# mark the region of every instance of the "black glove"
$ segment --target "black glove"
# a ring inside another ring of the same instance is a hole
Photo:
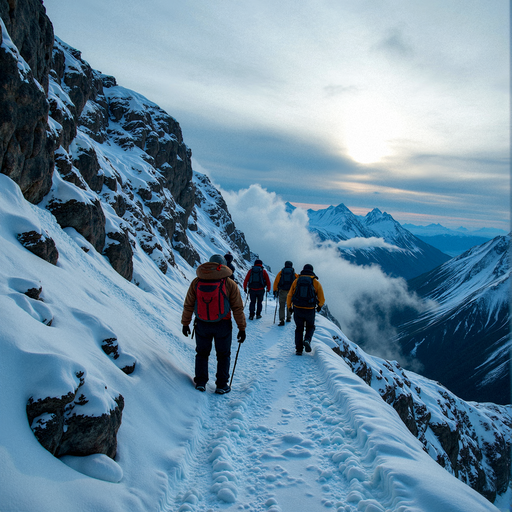
[[[274,298],[277,298],[279,294],[279,292],[277,291],[275,291],[273,292]]]
[[[238,332],[237,339],[239,343],[243,343],[246,338],[246,332],[243,330],[241,330]]]
[[[293,313],[293,307],[288,309],[290,315],[294,314]]]
[[[190,329],[188,325],[183,325],[182,330],[183,335],[187,337],[191,333]]]
[[[316,312],[320,312],[322,308],[322,306],[317,306],[316,310],[318,311]]]

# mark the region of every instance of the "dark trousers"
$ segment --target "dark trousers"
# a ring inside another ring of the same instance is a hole
[[[222,320],[218,322],[204,322],[198,319],[195,326],[196,346],[195,373],[194,382],[198,385],[206,385],[209,378],[208,371],[208,360],[212,347],[214,341],[217,361],[216,386],[222,388],[228,384],[229,378],[232,331],[231,320]]]
[[[249,290],[250,299],[249,312],[250,316],[254,316],[255,311],[256,315],[260,315],[262,311],[262,307],[265,290],[263,289],[261,290]]]
[[[304,309],[295,307],[293,311],[294,320],[296,325],[295,336],[296,351],[301,352],[303,351],[303,340],[304,338],[311,342],[312,337],[315,330],[315,309]],[[303,334],[305,329],[305,335]]]
[[[284,321],[286,315],[288,320],[291,320],[291,316],[289,312],[288,313],[287,302],[287,298],[289,290],[284,290],[280,289],[278,297],[279,301],[279,317],[280,321]]]

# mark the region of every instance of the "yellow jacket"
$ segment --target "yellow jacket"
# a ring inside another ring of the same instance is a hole
[[[315,290],[317,297],[318,302],[318,306],[322,307],[325,303],[325,299],[322,286],[315,275],[303,274],[301,273],[299,277],[305,275],[313,280],[313,286]],[[292,298],[295,292],[298,278],[292,283],[292,284],[289,292],[287,296],[287,306],[289,310],[292,306]],[[310,307],[302,307],[293,305],[293,307],[296,307],[300,309],[315,309],[316,306]]]
[[[273,291],[278,291],[278,284],[279,284],[282,272],[282,271],[283,270],[279,271],[274,281],[273,287]],[[296,280],[298,276],[295,272],[294,276]]]

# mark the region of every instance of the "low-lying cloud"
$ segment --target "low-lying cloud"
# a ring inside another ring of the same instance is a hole
[[[370,353],[388,359],[395,359],[410,367],[400,356],[400,350],[391,341],[395,333],[391,320],[398,310],[423,310],[422,301],[409,293],[404,279],[387,277],[378,266],[356,266],[340,258],[336,244],[321,244],[307,229],[308,218],[306,212],[298,207],[290,214],[286,211],[284,202],[274,192],[269,192],[258,185],[253,185],[237,192],[222,192],[237,228],[243,231],[251,248],[276,275],[287,260],[292,261],[298,274],[306,263],[312,264],[324,290],[327,304],[331,312],[340,323],[346,335],[363,346]]]
[[[383,238],[371,237],[367,238],[361,237],[356,237],[348,240],[344,240],[336,242],[331,242],[327,241],[322,244],[325,246],[331,246],[336,247],[342,249],[358,249],[381,248],[386,249],[390,251],[402,251],[402,249],[394,245],[387,243]]]

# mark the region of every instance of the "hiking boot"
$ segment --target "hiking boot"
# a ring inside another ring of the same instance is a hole
[[[291,322],[291,318],[287,318],[286,322]]]
[[[195,387],[195,389],[199,391],[204,392],[206,391],[206,389],[204,385],[197,384]]]
[[[253,320],[254,319],[254,315],[253,314],[249,316],[249,320]]]
[[[215,391],[216,394],[226,394],[230,392],[231,390],[230,386],[227,383],[225,386],[221,387],[217,387]]]
[[[301,356],[302,356],[302,351],[298,351],[297,349],[296,354],[296,355]]]
[[[305,351],[309,353],[312,349],[311,348],[311,341],[307,339],[304,339],[303,343],[304,345]]]
[[[284,320],[281,320],[278,325],[279,326],[284,326],[285,324]]]
[[[256,319],[259,319],[263,317],[261,316],[263,315],[259,314],[257,316],[256,314]]]

